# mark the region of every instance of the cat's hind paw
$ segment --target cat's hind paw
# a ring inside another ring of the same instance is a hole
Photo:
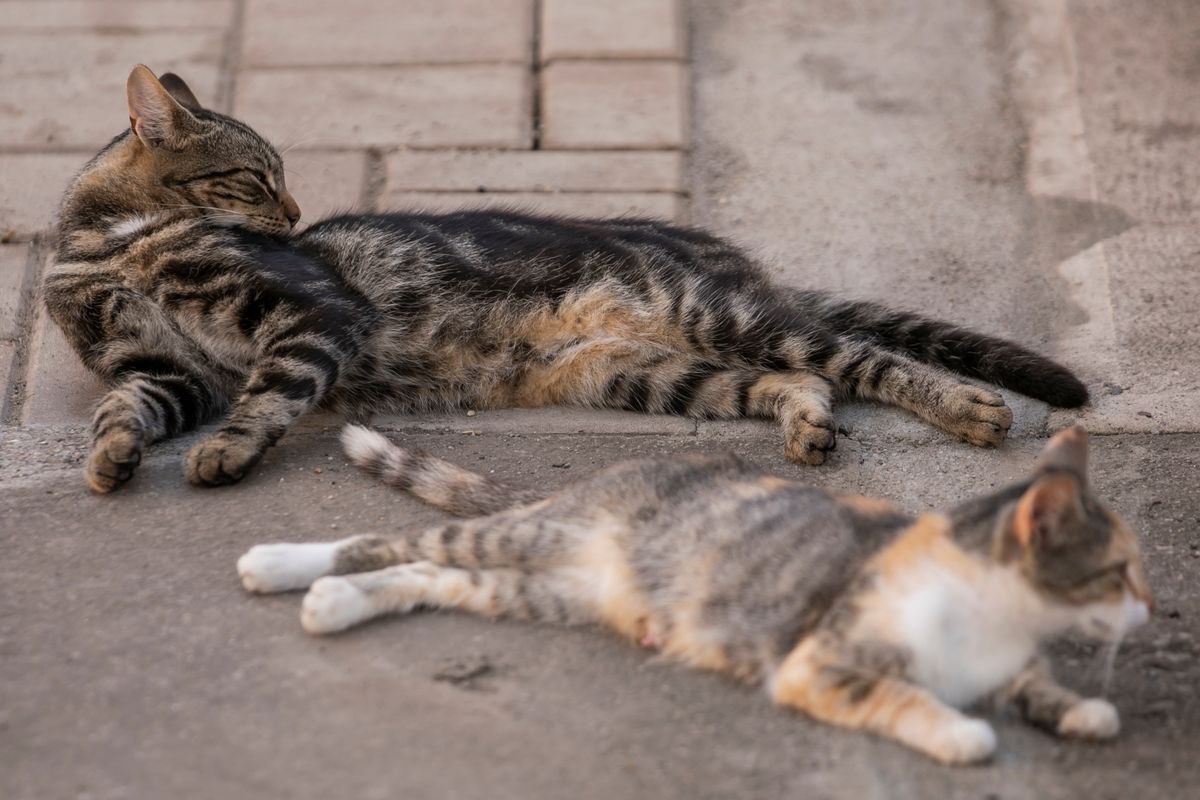
[[[118,429],[106,433],[96,439],[85,469],[86,478],[92,490],[98,493],[109,493],[120,487],[132,477],[136,466],[140,463],[143,446],[143,437],[139,432],[127,429]]]
[[[1120,727],[1119,715],[1115,707],[1108,701],[1100,698],[1084,699],[1071,707],[1060,719],[1057,728],[1058,735],[1067,738],[1074,738],[1092,740],[1100,740],[1111,739],[1119,733]]]
[[[311,634],[320,635],[342,631],[370,618],[374,614],[369,597],[349,579],[343,577],[327,576],[319,579],[311,586],[302,603],[301,624],[305,631]]]
[[[285,543],[256,545],[238,559],[237,570],[243,585],[247,591],[264,594],[282,592],[306,588],[319,578],[330,573],[333,569],[338,551],[343,542],[331,542],[291,544]]]
[[[973,445],[982,447],[999,445],[1007,436],[1013,421],[1013,415],[1000,394],[968,384],[959,384],[946,398],[946,410],[938,424],[946,430]]]

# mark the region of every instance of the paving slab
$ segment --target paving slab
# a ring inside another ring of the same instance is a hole
[[[248,0],[245,13],[242,64],[252,66],[286,66],[332,64],[367,64],[372,65],[459,62],[529,62],[532,56],[533,0],[407,0],[402,4],[363,0],[344,0],[335,4],[322,0]]]
[[[108,30],[148,30],[172,28],[219,28],[228,26],[233,20],[235,0],[5,0],[3,6],[4,18],[0,23],[0,28],[7,30],[33,30],[56,31],[75,28],[98,32]]]
[[[542,214],[595,218],[600,217],[641,216],[667,220],[683,221],[683,210],[680,198],[671,193],[550,192],[386,192],[380,202],[380,208],[407,211],[447,212],[461,210],[492,209],[510,209]]]
[[[28,364],[21,421],[25,425],[66,425],[85,426],[89,424],[96,405],[103,395],[104,387],[98,378],[87,370],[42,306],[38,307],[29,347]]]
[[[285,438],[246,483],[215,491],[184,486],[181,459],[194,438],[151,448],[135,481],[115,496],[95,497],[84,490],[80,472],[87,436],[73,429],[10,430],[0,442],[0,517],[20,524],[1,527],[0,678],[9,689],[0,744],[10,761],[0,775],[0,794],[14,800],[60,796],[201,797],[580,797],[744,798],[809,797],[1081,798],[1143,794],[1184,797],[1200,778],[1191,750],[1200,729],[1195,621],[1200,612],[1191,577],[1200,558],[1200,494],[1186,484],[1200,457],[1195,436],[1101,437],[1094,442],[1094,484],[1141,535],[1161,614],[1125,643],[1109,691],[1124,718],[1121,738],[1106,746],[1059,742],[1004,716],[996,720],[1001,752],[994,765],[946,770],[893,744],[814,723],[770,706],[762,692],[654,659],[602,632],[479,620],[458,614],[421,614],[381,621],[340,636],[317,640],[299,630],[299,596],[249,597],[238,586],[233,562],[251,544],[273,540],[311,541],[434,523],[440,515],[350,469],[337,448],[336,429]],[[771,441],[751,428],[723,444],[787,476],[895,497],[916,512],[1016,479],[1026,471],[1040,443],[1028,441],[985,453],[954,445],[875,448],[844,440],[855,460],[832,471],[783,464]],[[557,487],[622,458],[713,449],[686,436],[511,435],[460,436],[409,431],[398,436],[407,443],[527,486]],[[1093,647],[1072,643],[1056,648],[1057,669],[1071,685],[1099,692],[1102,655]],[[467,681],[450,679],[483,666],[485,675]]]
[[[686,22],[682,0],[610,0],[600,3],[587,0],[542,0],[540,58],[545,62],[558,59],[631,58],[653,58],[680,59],[686,57]]]
[[[54,225],[60,199],[71,179],[95,153],[87,151],[59,154],[43,153],[0,154],[0,212],[0,235],[26,239],[39,232],[51,229]]]
[[[527,148],[531,145],[530,72],[519,65],[455,65],[372,68],[347,68],[247,70],[240,75],[234,113],[281,148],[300,141],[311,148],[388,146]]]
[[[367,156],[365,152],[327,152],[293,149],[284,154],[285,178],[288,188],[301,208],[302,222],[309,223],[337,213],[364,209],[364,185],[367,173]]]
[[[224,31],[199,29],[129,31],[120,28],[83,31],[73,29],[14,31],[0,27],[0,111],[0,147],[56,149],[100,148],[129,125],[124,86],[132,66],[143,62],[158,74],[173,70],[186,80],[197,96],[205,100],[216,96],[217,74],[225,43]]]
[[[549,64],[542,72],[541,141],[544,148],[684,148],[688,140],[688,72],[682,64],[656,61],[564,61]]]
[[[21,308],[26,299],[26,282],[27,268],[30,256],[30,246],[22,244],[0,245],[0,340],[15,340],[21,333],[19,325]]]
[[[652,191],[681,192],[685,190],[682,153],[667,151],[478,151],[408,151],[394,152],[386,157],[387,185],[388,190],[419,191],[607,191],[613,192]]]

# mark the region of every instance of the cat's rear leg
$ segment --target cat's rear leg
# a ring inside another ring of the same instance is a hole
[[[828,381],[815,374],[797,371],[763,374],[748,390],[746,415],[773,418],[779,421],[784,431],[786,457],[793,462],[815,465],[824,463],[828,453],[836,448],[836,435],[832,407],[832,388]]]
[[[977,446],[998,445],[1007,436],[1013,417],[1000,394],[965,382],[952,372],[925,364],[878,346],[854,341],[842,350],[828,369],[841,374],[838,382],[841,389],[849,394],[898,406],[910,411],[939,428]]]
[[[323,576],[369,572],[416,561],[427,560],[440,564],[473,568],[485,568],[532,565],[554,561],[563,551],[568,539],[558,525],[527,521],[543,507],[544,501],[485,516],[405,531],[395,539],[371,534],[355,536],[332,542],[262,544],[251,548],[237,562],[238,573],[246,590],[257,593],[274,593],[306,588]]]
[[[382,615],[404,613],[422,607],[463,610],[490,618],[505,617],[563,622],[583,621],[589,617],[581,604],[573,603],[569,594],[559,594],[552,582],[545,577],[515,569],[491,569],[477,570],[440,566],[427,560],[366,573],[321,578],[313,584],[303,601],[301,624],[311,634],[328,634],[343,630]]]
[[[986,721],[969,717],[942,702],[925,689],[902,679],[894,670],[879,670],[876,665],[857,664],[853,657],[822,646],[815,638],[809,638],[789,654],[772,679],[772,693],[776,702],[799,710],[819,720],[851,729],[864,730],[892,739],[946,764],[965,764],[987,760],[996,749],[995,732]]]

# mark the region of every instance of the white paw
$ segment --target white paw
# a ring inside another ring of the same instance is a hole
[[[299,589],[308,587],[318,578],[332,571],[337,552],[345,540],[338,542],[294,544],[285,543],[258,545],[246,552],[237,562],[238,573],[246,590],[257,593],[273,593]]]
[[[301,623],[306,632],[316,635],[332,633],[343,630],[367,619],[372,615],[370,599],[350,580],[344,577],[326,576],[314,582],[302,602]]]
[[[1066,737],[1097,740],[1114,738],[1118,733],[1120,728],[1119,714],[1113,705],[1105,699],[1094,698],[1081,701],[1068,710],[1059,721],[1057,732],[1061,736]]]
[[[997,744],[996,736],[990,724],[983,720],[968,718],[962,718],[942,727],[935,735],[929,745],[929,753],[945,764],[969,764],[985,760],[993,754]]]

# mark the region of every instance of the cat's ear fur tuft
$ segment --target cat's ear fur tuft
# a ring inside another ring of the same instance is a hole
[[[1088,437],[1085,429],[1079,425],[1075,425],[1060,432],[1051,438],[1044,449],[1039,459],[1037,468],[1039,473],[1067,472],[1075,476],[1081,483],[1086,484],[1088,455]]]
[[[145,65],[138,65],[131,72],[127,81],[127,101],[131,128],[136,136],[148,147],[175,150],[180,149],[188,136],[197,129],[197,121]],[[179,82],[186,90],[186,85]]]
[[[202,110],[202,105],[188,86],[185,81],[174,73],[168,72],[159,77],[159,82],[170,94],[176,101],[190,111]]]
[[[1013,522],[1013,530],[1018,541],[1024,546],[1042,549],[1052,549],[1070,536],[1070,532],[1076,529],[1076,524],[1084,515],[1080,483],[1073,475],[1060,472],[1038,479],[1023,495],[1017,506]]]

